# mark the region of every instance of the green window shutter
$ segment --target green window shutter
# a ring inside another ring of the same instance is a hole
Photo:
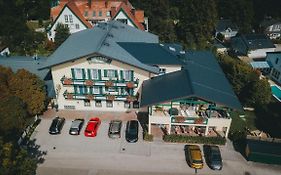
[[[77,86],[74,86],[74,93],[77,94]]]
[[[121,88],[121,93],[123,96],[124,92],[124,88]]]
[[[99,88],[100,92],[98,93],[103,94],[102,87],[101,85]]]
[[[88,79],[92,79],[91,76],[91,70],[89,69],[87,69],[88,77]]]
[[[87,94],[88,94],[88,88],[86,87],[84,87],[84,93]]]
[[[72,76],[73,79],[75,79],[75,75],[74,68],[71,68]]]
[[[107,77],[107,70],[104,70],[104,77]]]
[[[93,87],[91,87],[89,88],[90,94],[93,94]]]
[[[86,78],[85,69],[82,69],[82,78],[85,79]]]
[[[132,69],[131,74],[131,81],[135,80],[134,79],[134,71]]]
[[[123,80],[124,78],[123,74],[123,70],[120,70],[120,80]]]
[[[115,76],[118,80],[118,72],[119,71],[115,70]]]
[[[99,68],[98,73],[98,77],[100,81],[101,79],[101,70]]]

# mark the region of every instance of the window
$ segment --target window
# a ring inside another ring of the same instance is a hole
[[[75,69],[74,70],[74,75],[75,79],[83,79],[83,69],[77,68]]]
[[[68,28],[68,24],[65,24],[65,28]]]
[[[77,91],[78,94],[87,94],[87,88],[83,86],[78,86]]]
[[[159,74],[162,75],[166,73],[166,69],[164,68],[160,68],[159,70]]]
[[[115,74],[115,70],[111,70],[111,69],[107,71],[107,75],[111,80],[111,78],[115,78],[116,77]]]
[[[129,70],[125,70],[124,73],[124,80],[128,81],[132,81],[133,79],[133,71]]]
[[[65,21],[67,24],[68,22],[68,15],[64,15]]]
[[[99,79],[98,76],[98,69],[90,69],[90,74],[91,78],[96,80]]]
[[[280,76],[280,72],[274,68],[273,67],[272,76],[278,80]]]
[[[103,16],[102,15],[102,11],[99,11],[99,17]]]
[[[276,58],[275,63],[277,65],[279,61],[279,58]]]
[[[102,103],[101,100],[96,100],[95,102],[95,106],[98,107],[102,107]]]
[[[100,87],[96,86],[94,86],[93,89],[93,94],[100,94]]]
[[[93,12],[92,16],[95,17],[96,15],[96,11],[93,11]]]
[[[106,107],[111,108],[113,107],[113,101],[111,101],[107,100],[106,103]]]
[[[88,11],[85,11],[84,14],[85,17],[89,16],[88,15]]]
[[[75,109],[75,106],[69,105],[64,105],[64,109]]]
[[[81,29],[80,28],[79,24],[75,24],[75,28],[77,29]]]
[[[84,99],[84,105],[85,107],[89,107],[90,105],[90,100],[86,99],[85,101]]]
[[[72,23],[73,23],[73,20],[72,15],[69,15],[69,22]]]
[[[128,24],[128,20],[126,19],[118,19],[116,20],[125,24]]]
[[[110,11],[107,11],[106,14],[107,17],[110,17]]]
[[[130,102],[125,101],[124,104],[124,108],[130,108]]]

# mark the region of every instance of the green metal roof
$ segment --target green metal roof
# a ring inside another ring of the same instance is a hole
[[[175,48],[170,46],[170,51],[168,51],[169,48],[165,48],[163,44],[153,43],[148,43],[138,42],[133,43],[129,42],[119,42],[118,44],[133,56],[139,60],[141,62],[145,64],[152,65],[183,65],[184,63],[180,60],[176,54],[172,54],[171,52],[176,52]]]
[[[159,43],[158,36],[147,32],[142,31],[117,21],[111,21],[107,23],[100,23],[92,29],[87,29],[70,35],[68,39],[49,57],[45,65],[41,67],[43,69],[81,58],[82,57],[91,55],[96,53],[124,63],[155,73],[158,73],[159,70],[156,68],[142,63],[137,59],[130,54],[116,42],[136,42]]]
[[[242,110],[242,107],[237,97],[234,93],[231,86],[225,76],[223,72],[219,66],[215,58],[211,53],[203,52],[193,52],[194,55],[198,54],[199,56],[196,60],[196,56],[190,57],[185,66],[183,70],[170,73],[156,77],[154,77],[149,80],[144,81],[142,89],[141,106],[146,106],[160,103],[189,98],[195,97],[206,101],[211,102],[229,107],[235,109]],[[209,57],[203,57],[204,55]]]

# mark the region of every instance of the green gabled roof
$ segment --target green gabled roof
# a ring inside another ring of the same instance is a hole
[[[242,107],[237,97],[234,93],[231,86],[225,76],[214,57],[215,56],[202,58],[198,57],[199,59],[197,60],[193,57],[189,59],[185,66],[182,70],[155,77],[151,79],[144,82],[142,89],[141,106],[146,106],[155,104],[160,103],[189,98],[195,97],[206,101],[211,102],[235,109],[242,110]],[[208,55],[205,51],[198,54]]]
[[[154,43],[134,42],[136,43],[126,42],[119,42],[118,44],[133,56],[141,62],[145,64],[152,65],[183,65],[184,63],[180,60],[176,54],[172,54],[171,52],[177,52],[175,51],[168,51],[168,48],[164,47],[164,45],[162,44]]]
[[[120,42],[139,42],[154,43],[158,43],[158,36],[147,32],[142,31],[117,21],[111,21],[107,23],[100,23],[92,29],[87,29],[70,35],[68,39],[49,57],[45,65],[40,68],[42,69],[65,63],[71,61],[87,56],[94,54],[99,54],[110,58],[142,69],[154,73],[158,73],[158,69],[156,68],[142,63],[137,59],[131,55],[117,43]]]

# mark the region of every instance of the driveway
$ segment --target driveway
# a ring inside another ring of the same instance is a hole
[[[104,117],[98,131],[98,135],[93,138],[85,137],[83,133],[86,123],[82,129],[81,135],[77,136],[72,136],[68,134],[72,119],[67,119],[60,135],[49,135],[48,130],[52,119],[48,117],[43,119],[32,136],[33,139],[36,139],[36,144],[40,146],[40,151],[47,151],[44,157],[45,161],[38,166],[37,174],[42,175],[70,175],[74,174],[85,175],[103,175],[118,174],[122,175],[131,174],[135,175],[142,174],[162,174],[166,175],[171,174],[194,174],[194,170],[187,165],[184,154],[184,144],[174,144],[164,143],[160,141],[150,143],[142,140],[142,131],[140,126],[139,139],[138,143],[127,143],[125,139],[125,122],[123,122],[122,135],[120,139],[109,139],[107,135],[109,120]],[[222,171],[216,171],[210,170],[205,164],[203,169],[198,171],[199,174],[211,174],[247,175],[263,175],[265,174],[280,175],[281,170],[280,166],[268,166],[266,165],[246,162],[240,154],[234,151],[230,142],[225,146],[221,146],[222,155],[224,162],[224,166]],[[91,116],[86,116],[86,121]]]

